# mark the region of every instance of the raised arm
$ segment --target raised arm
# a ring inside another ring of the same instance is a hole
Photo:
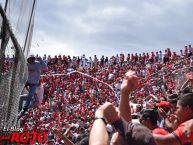
[[[126,121],[130,121],[132,119],[131,116],[131,110],[129,100],[129,94],[138,87],[138,78],[135,74],[135,72],[131,71],[129,71],[126,73],[121,86],[121,96],[119,106],[119,110],[121,115]]]
[[[108,145],[108,134],[106,128],[106,123],[110,123],[109,124],[113,123],[118,120],[119,120],[120,116],[119,112],[112,104],[107,102],[98,109],[95,114],[95,118],[92,129],[91,130],[89,140],[89,145]]]
[[[43,69],[47,68],[47,64],[43,61],[41,57],[38,57],[37,59],[40,63],[41,69]]]

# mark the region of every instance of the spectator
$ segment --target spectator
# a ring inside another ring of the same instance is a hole
[[[193,118],[193,93],[188,93],[186,94],[182,94],[179,98],[178,102],[177,103],[175,114],[171,116],[170,121],[171,121],[177,125],[177,126],[176,130],[172,132],[172,133],[165,136],[155,135],[154,136],[157,143],[157,145],[168,145],[172,143],[174,145],[189,143],[193,143],[193,135],[192,135],[188,138],[186,138],[183,134],[183,130],[185,126],[186,122],[192,118]]]
[[[39,83],[36,89],[36,93],[38,101],[39,106],[41,104],[43,100],[44,88],[43,84],[40,82]]]
[[[158,122],[159,116],[157,111],[153,109],[144,109],[141,114],[140,119],[139,119],[141,124],[145,126],[151,130],[152,130],[152,133],[156,134],[160,134],[165,135],[169,133],[165,130],[159,127],[158,126]]]
[[[44,62],[41,58],[42,57],[38,57],[37,60],[38,62],[35,61],[35,59],[36,59],[34,55],[30,55],[27,60],[28,64],[27,63],[28,69],[28,79],[26,84],[25,87],[29,87],[29,93],[27,97],[27,99],[25,103],[23,108],[18,115],[18,119],[20,119],[21,116],[28,110],[30,103],[31,102],[34,95],[40,79],[41,70],[45,68],[46,68],[46,64]]]
[[[190,44],[188,47],[188,56],[189,58],[192,54],[193,49]]]
[[[154,104],[154,100],[147,96],[151,94],[155,95],[159,99],[169,95],[174,92],[175,87],[175,81],[172,76],[174,71],[178,73],[184,66],[188,66],[192,60],[192,58],[189,59],[185,56],[176,60],[171,56],[165,65],[161,62],[155,62],[149,63],[150,58],[149,53],[144,53],[141,62],[139,54],[135,64],[135,54],[132,61],[129,57],[129,62],[119,61],[118,62],[114,56],[108,58],[109,61],[101,66],[99,60],[97,58],[93,59],[93,68],[89,67],[87,62],[87,67],[83,68],[80,64],[81,59],[79,57],[71,59],[71,57],[63,55],[62,58],[60,55],[53,58],[47,56],[48,66],[48,71],[41,71],[44,75],[40,78],[44,84],[44,98],[42,103],[36,108],[30,108],[26,114],[22,118],[23,123],[22,127],[28,130],[43,130],[47,126],[46,128],[50,128],[53,125],[49,122],[53,122],[61,132],[67,128],[69,124],[73,123],[82,127],[72,130],[68,137],[71,140],[76,138],[76,136],[84,132],[88,132],[92,125],[92,118],[99,105],[106,101],[110,101],[113,105],[117,106],[120,99],[121,92],[120,85],[122,83],[125,72],[129,69],[136,71],[137,75],[143,78],[141,81],[144,87],[136,90],[131,94],[134,99],[130,100],[134,103],[144,103],[140,106],[147,107],[145,103]],[[66,74],[69,67],[80,72],[80,73],[75,72],[75,73]],[[114,75],[113,76],[111,81],[108,80],[108,76],[112,76],[110,74]],[[55,142],[61,143],[61,141],[55,140]],[[121,134],[117,133],[118,139]],[[6,68],[10,67],[8,62]],[[92,97],[89,92],[93,93]],[[58,58],[58,62],[54,60]],[[135,106],[134,111],[135,113]]]
[[[107,103],[103,105],[96,111],[95,116],[95,120],[90,135],[89,144],[102,144],[107,145],[108,143],[108,135],[105,126],[107,122],[114,125],[115,128],[119,130],[119,133],[123,136],[121,137],[126,137],[121,139],[123,139],[125,143],[129,144],[146,145],[156,145],[151,134],[149,130],[141,125],[135,125],[130,122],[131,120],[131,112],[130,107],[128,103],[128,94],[137,87],[137,78],[131,73],[133,72],[128,72],[126,75],[125,79],[123,81],[121,88],[121,98],[119,107],[120,113],[119,112],[112,104],[108,103]],[[119,126],[115,125],[118,121]],[[120,114],[122,118],[122,120],[120,120],[120,119]]]

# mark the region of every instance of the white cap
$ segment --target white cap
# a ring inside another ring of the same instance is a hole
[[[35,58],[35,55],[34,54],[30,54],[27,59],[30,58]]]

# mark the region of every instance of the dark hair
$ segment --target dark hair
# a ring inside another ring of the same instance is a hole
[[[179,100],[180,105],[182,105],[184,107],[189,106],[193,112],[193,93],[184,93],[186,94],[181,94],[181,97],[180,95],[178,102]]]
[[[127,129],[127,130],[125,138],[127,142],[127,144],[132,145],[156,145],[155,141],[151,132],[148,128],[140,124],[137,124],[129,123]]]
[[[80,135],[77,140],[75,145],[89,145],[89,135],[87,134],[82,134],[84,135]]]
[[[167,97],[168,102],[175,104],[177,103],[178,98],[178,94],[173,94]]]
[[[144,111],[143,109],[141,113],[143,118],[148,119],[149,119],[152,124],[157,124],[157,119],[158,121],[159,116],[157,111],[153,109],[144,109]]]
[[[191,89],[188,87],[185,88],[179,92],[183,93],[181,94],[192,93]]]

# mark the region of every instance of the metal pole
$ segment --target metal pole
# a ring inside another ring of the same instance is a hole
[[[26,47],[29,33],[32,20],[33,15],[36,2],[36,0],[34,0],[34,1],[31,14],[30,18],[30,22],[29,23],[26,37],[25,41],[24,48],[23,52],[25,52]]]
[[[6,13],[8,2],[8,0],[6,0],[4,10]]]

